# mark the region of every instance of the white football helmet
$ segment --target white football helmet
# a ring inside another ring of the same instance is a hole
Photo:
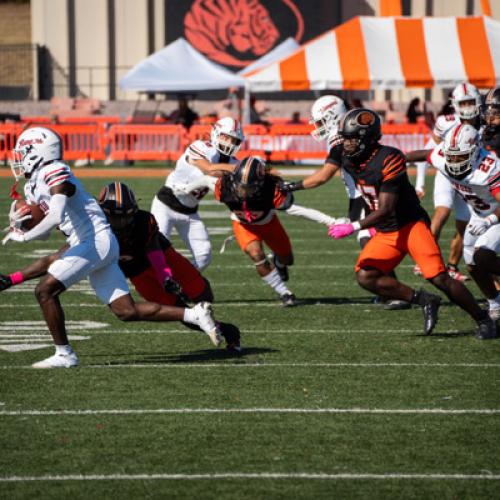
[[[481,104],[481,98],[480,94],[475,86],[469,83],[464,83],[456,86],[452,93],[451,101],[457,115],[462,119],[472,119],[479,115]]]
[[[332,95],[325,95],[316,100],[312,106],[311,111],[311,119],[309,123],[315,126],[315,129],[310,133],[316,140],[321,141],[327,138],[338,124],[341,118],[346,112],[346,107],[344,101],[339,97]]]
[[[18,138],[15,147],[12,151],[11,169],[16,179],[20,179],[22,176],[29,178],[35,169],[52,161],[62,159],[62,142],[58,134],[47,128],[43,127],[32,127],[22,132]]]
[[[458,124],[451,129],[444,138],[443,151],[445,159],[445,171],[452,177],[459,178],[463,178],[472,170],[472,166],[476,158],[479,151],[478,144],[479,133],[472,125],[466,124]]]
[[[221,153],[228,156],[234,156],[240,149],[244,140],[244,135],[239,121],[230,117],[225,117],[218,120],[213,126],[211,133],[211,144]]]

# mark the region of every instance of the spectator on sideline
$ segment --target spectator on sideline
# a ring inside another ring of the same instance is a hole
[[[423,115],[423,112],[419,109],[420,107],[421,102],[419,97],[414,97],[410,102],[406,112],[406,117],[409,124],[416,124],[417,122],[418,117]]]
[[[180,96],[178,99],[178,108],[168,115],[168,119],[171,123],[183,125],[188,130],[199,117],[199,115],[188,106],[188,102],[186,96]]]

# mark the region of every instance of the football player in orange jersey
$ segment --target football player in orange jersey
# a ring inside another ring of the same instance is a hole
[[[280,178],[266,171],[266,166],[261,160],[255,157],[247,157],[240,162],[233,174],[224,174],[217,182],[215,189],[215,197],[230,209],[233,229],[237,241],[242,251],[246,253],[253,262],[259,275],[280,297],[284,306],[293,306],[297,305],[295,297],[285,284],[288,279],[288,266],[293,265],[293,256],[291,244],[288,236],[276,215],[275,210],[285,210],[293,204],[293,196],[289,193],[282,193],[280,189],[281,182]],[[273,262],[269,261],[264,251],[263,242],[273,250]]]

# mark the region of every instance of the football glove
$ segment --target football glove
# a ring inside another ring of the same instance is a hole
[[[183,295],[182,289],[180,285],[171,277],[167,277],[163,282],[163,287],[165,291],[165,292],[179,296]]]
[[[0,292],[5,290],[9,288],[13,285],[11,277],[7,275],[0,274]]]
[[[281,183],[280,187],[280,191],[284,193],[291,193],[291,192],[305,189],[303,183],[302,179],[301,181],[285,181]]]
[[[468,225],[467,228],[473,236],[480,236],[486,232],[488,228],[494,224],[498,223],[498,218],[495,214],[491,214],[484,218],[479,218],[471,220]]]
[[[15,209],[16,205],[16,201],[13,201],[10,208],[9,215],[9,220],[10,228],[12,228],[20,230],[23,222],[32,218],[29,206],[25,205],[21,206],[18,210]]]
[[[3,239],[2,241],[2,245],[6,245],[9,240],[17,242],[25,242],[25,236],[24,232],[21,231],[16,229],[11,229]]]

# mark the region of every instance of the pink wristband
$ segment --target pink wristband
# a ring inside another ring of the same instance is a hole
[[[24,282],[24,278],[21,272],[19,271],[18,271],[11,274],[10,277],[11,280],[13,285],[17,285]]]

